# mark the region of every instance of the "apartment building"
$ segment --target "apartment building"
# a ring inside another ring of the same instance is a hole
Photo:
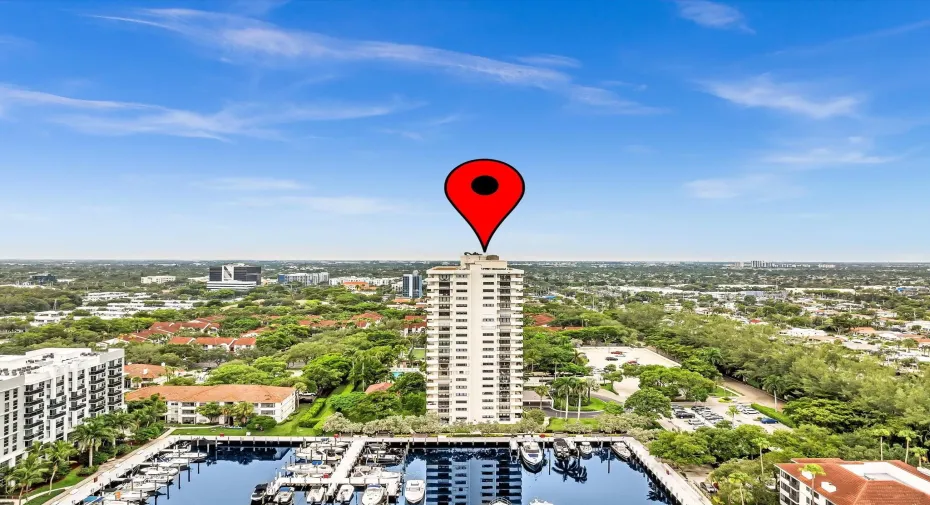
[[[459,266],[438,266],[427,271],[427,410],[437,414],[442,422],[517,422],[522,415],[523,354],[523,271],[511,268],[496,255],[464,254]]]
[[[237,291],[247,291],[262,284],[261,274],[262,270],[260,266],[251,266],[241,263],[210,267],[207,285],[207,290],[231,289]]]
[[[898,460],[872,461],[846,461],[836,458],[798,458],[789,463],[779,464],[779,505],[868,505],[885,504],[930,505],[930,476],[917,469]],[[818,465],[823,471],[823,475],[806,471],[805,466],[810,464]]]
[[[91,292],[84,295],[81,299],[85,302],[92,302],[107,301],[119,299],[130,299],[130,294],[126,292]]]
[[[166,401],[168,409],[166,415],[166,422],[188,424],[215,422],[197,413],[197,408],[204,404],[213,402],[223,405],[233,405],[240,402],[252,403],[255,415],[259,415],[272,417],[278,422],[284,421],[296,408],[298,402],[296,389],[287,387],[279,387],[256,385],[175,386],[162,385],[138,389],[127,394],[129,400],[149,398],[155,393]]]
[[[31,444],[67,439],[72,430],[86,419],[105,413],[123,409],[123,370],[124,352],[121,348],[99,353],[80,348],[50,348],[28,352],[24,355],[0,355],[0,391],[3,401],[0,425],[3,443],[0,465],[13,466]]]
[[[402,296],[413,299],[419,298],[423,295],[422,291],[422,278],[418,271],[414,270],[411,274],[403,274],[402,279],[401,292]]]
[[[160,276],[145,276],[141,277],[141,284],[160,284],[171,283],[176,281],[176,276],[162,275]]]
[[[278,274],[277,281],[280,284],[289,284],[316,285],[322,284],[327,285],[329,284],[329,276],[328,272],[314,272],[310,273],[284,273]]]
[[[500,453],[490,459],[485,451],[466,449],[465,455],[460,450],[454,455],[448,451],[440,451],[426,462],[426,486],[430,491],[425,500],[426,505],[461,505],[486,504],[502,498],[514,504],[521,504],[522,490],[522,468],[520,462]]]

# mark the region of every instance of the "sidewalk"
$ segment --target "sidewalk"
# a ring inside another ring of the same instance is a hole
[[[48,502],[49,505],[73,505],[82,502],[84,498],[99,491],[110,480],[106,477],[115,477],[123,468],[135,466],[147,459],[155,453],[159,447],[165,445],[169,436],[173,433],[174,428],[168,428],[166,432],[123,457],[112,460],[100,465],[97,472],[74,486],[70,486],[69,491]]]

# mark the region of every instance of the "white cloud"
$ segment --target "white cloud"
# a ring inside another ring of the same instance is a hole
[[[897,161],[901,157],[889,156],[878,156],[855,150],[842,150],[831,148],[817,148],[798,153],[770,155],[762,160],[766,162],[781,164],[804,166],[858,165],[882,164]]]
[[[531,65],[535,65],[549,67],[560,67],[577,68],[582,66],[580,60],[565,56],[550,54],[538,54],[540,55],[535,55],[516,58],[520,62]]]
[[[201,186],[210,188],[215,190],[236,191],[254,191],[277,190],[291,190],[304,189],[304,185],[292,179],[282,179],[258,177],[224,177],[205,182]]]
[[[102,19],[133,23],[165,29],[222,52],[223,61],[247,61],[261,65],[284,64],[307,64],[315,62],[378,62],[440,70],[461,75],[491,80],[500,84],[535,88],[571,97],[589,94],[596,89],[600,96],[599,101],[615,101],[615,106],[601,108],[600,112],[619,114],[639,114],[646,107],[622,99],[610,90],[580,86],[566,73],[540,64],[518,64],[476,55],[419,45],[388,42],[344,39],[313,32],[284,29],[266,22],[234,15],[186,9],[143,9],[134,16],[96,16]],[[557,61],[563,66],[574,60],[551,55],[543,55],[549,67]]]
[[[740,11],[733,7],[727,5],[706,0],[677,0],[678,14],[683,18],[694,22],[702,26],[718,29],[733,29],[751,33],[755,33],[746,23],[744,17]]]
[[[206,113],[128,102],[77,99],[0,84],[0,113],[18,106],[43,107],[56,111],[79,110],[90,111],[78,114],[53,112],[46,120],[86,133],[105,135],[157,134],[186,137],[227,140],[234,135],[278,139],[283,137],[274,127],[286,124],[317,121],[345,120],[387,115],[421,105],[408,103],[396,99],[389,103],[369,105],[333,102],[280,104],[237,104],[228,106],[215,113]]]
[[[702,179],[691,181],[685,184],[685,188],[692,196],[702,199],[732,199],[740,197],[752,198],[762,201],[767,201],[798,197],[804,193],[803,189],[773,174],[761,173],[755,173],[731,177]]]
[[[860,98],[850,95],[843,95],[817,98],[808,96],[807,86],[794,83],[777,83],[766,74],[745,80],[729,82],[710,82],[705,84],[707,92],[741,106],[774,109],[802,115],[816,119],[823,119],[839,116],[853,116],[861,102]]]
[[[623,99],[611,92],[600,88],[582,86],[575,86],[569,96],[573,104],[581,107],[585,110],[599,113],[629,115],[638,115],[657,114],[667,112],[663,109],[643,105],[637,102]]]
[[[279,208],[283,207],[298,208],[321,213],[345,215],[355,215],[378,214],[389,212],[399,212],[401,208],[385,200],[376,198],[356,196],[316,197],[288,196],[267,197],[269,198],[253,197],[240,199],[233,202],[234,205],[238,205],[257,208],[272,207]]]

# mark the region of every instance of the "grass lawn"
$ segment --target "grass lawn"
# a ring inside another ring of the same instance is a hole
[[[719,397],[728,397],[733,398],[743,396],[738,393],[718,385],[711,393],[710,396]]]
[[[77,475],[80,467],[76,467],[66,474],[62,474],[56,475],[57,481],[53,484],[51,489],[56,489],[71,486],[87,478]],[[27,496],[29,496],[48,490],[49,486],[46,484],[30,492]]]
[[[547,432],[557,432],[564,431],[564,428],[567,421],[563,418],[551,418],[549,424],[546,429]],[[592,428],[597,426],[597,419],[581,419],[580,421],[581,423],[592,427]],[[568,421],[576,421],[576,418],[570,417]]]
[[[57,496],[66,490],[60,489],[44,495],[31,500],[25,501],[25,505],[40,505],[45,503],[53,499]]]
[[[606,402],[597,398],[592,397],[587,405],[581,405],[581,412],[602,411],[606,408]],[[564,401],[555,400],[555,408],[558,410],[563,410],[563,405]],[[577,412],[577,406],[576,402],[569,405],[569,412]]]
[[[426,349],[424,348],[414,348],[411,353],[411,357],[416,360],[425,360],[426,356]]]
[[[336,412],[329,404],[328,398],[323,400],[328,402],[317,418],[318,422],[314,428],[305,428],[298,425],[301,412],[310,408],[310,404],[302,405],[299,410],[292,415],[289,421],[279,424],[267,431],[251,431],[252,436],[316,436],[320,434],[319,428],[327,417]],[[192,427],[175,429],[174,434],[179,435],[218,435],[223,434],[227,436],[243,436],[249,431],[245,428],[233,429],[224,427],[214,428],[198,428]],[[330,396],[331,397],[341,394],[351,393],[354,389],[354,384],[347,384],[336,388]]]

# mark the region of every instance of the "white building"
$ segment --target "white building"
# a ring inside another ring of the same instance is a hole
[[[33,314],[33,321],[30,322],[30,325],[36,327],[48,324],[56,324],[67,318],[71,313],[71,311],[52,310],[48,311],[37,312]]]
[[[0,465],[12,466],[32,443],[66,440],[72,430],[86,419],[123,408],[123,370],[124,352],[121,348],[99,353],[80,348],[50,348],[28,352],[24,355],[0,355],[0,394],[3,398],[3,409],[0,421],[3,431],[3,448]]]
[[[106,301],[120,299],[126,299],[130,298],[130,294],[125,292],[94,292],[92,293],[88,293],[82,297],[84,302],[91,302]]]
[[[401,291],[402,296],[409,298],[419,298],[423,295],[422,282],[422,278],[418,271],[414,270],[412,274],[405,274],[402,276]]]
[[[440,266],[427,270],[427,410],[438,414],[443,422],[467,421],[517,422],[522,416],[523,343],[523,271],[511,268],[495,255],[465,254],[459,266]]]
[[[291,283],[307,285],[329,284],[329,276],[328,272],[320,272],[304,273],[286,273],[278,274],[277,281],[280,284],[287,284]]]
[[[836,458],[816,458],[812,459],[796,458],[789,463],[778,464],[780,505],[831,505],[924,504],[930,503],[930,476],[918,469],[897,460],[875,461],[846,461]],[[803,469],[808,464],[819,466],[824,475],[817,475]]]
[[[197,408],[205,404],[213,402],[223,405],[227,404],[231,405],[241,402],[252,403],[255,415],[272,417],[278,422],[282,422],[297,408],[297,393],[295,388],[255,385],[216,385],[212,386],[160,386],[146,387],[127,393],[127,400],[150,398],[154,393],[163,398],[167,404],[166,420],[170,423],[192,424],[217,422],[217,419],[209,419],[197,413]]]
[[[141,284],[161,284],[175,282],[177,277],[173,276],[163,275],[161,276],[145,276],[141,278]]]

